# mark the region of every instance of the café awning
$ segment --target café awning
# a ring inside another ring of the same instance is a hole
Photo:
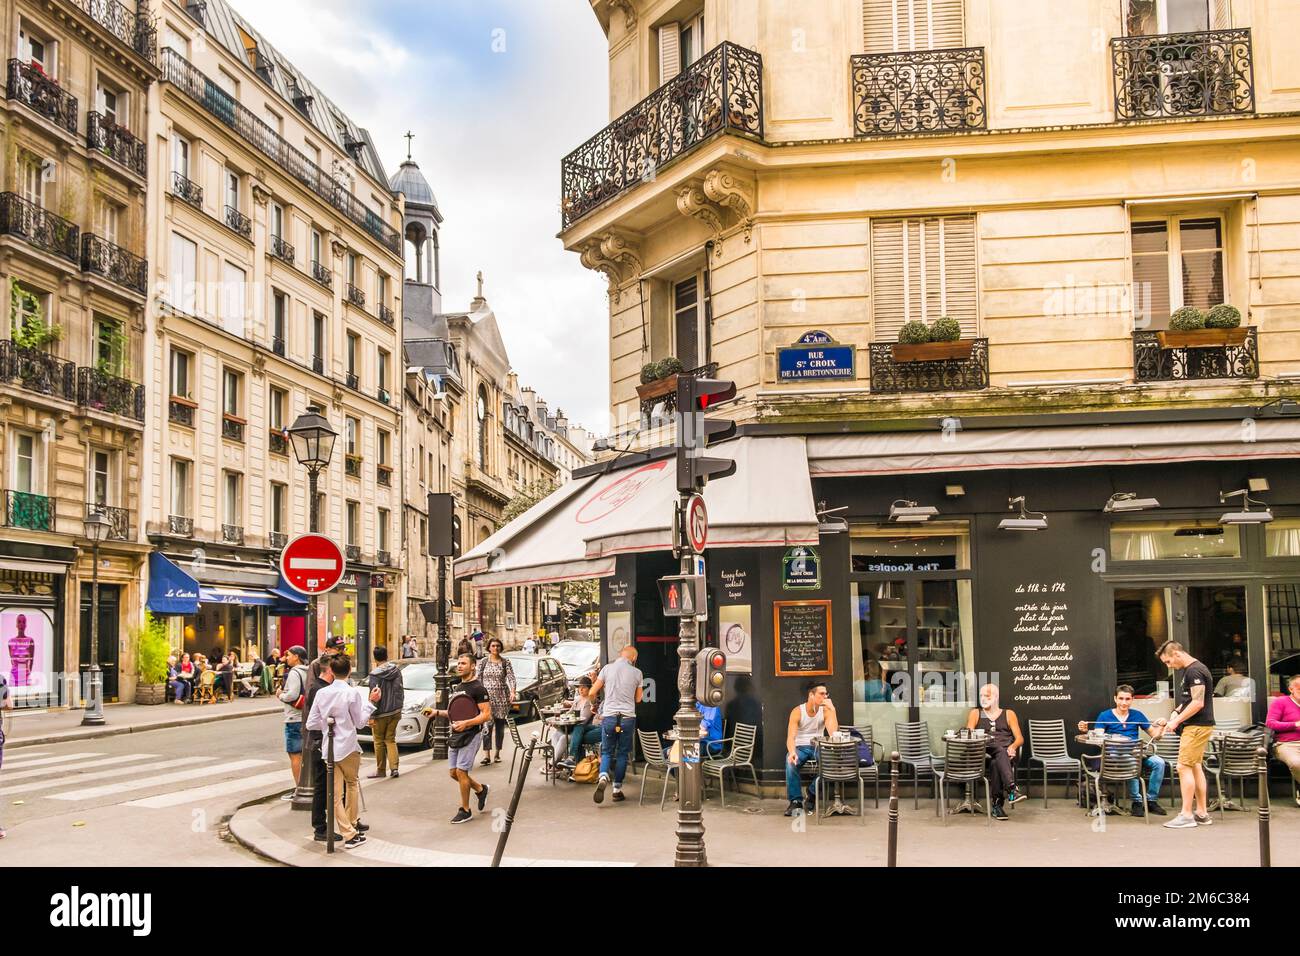
[[[193,578],[160,552],[154,551],[149,554],[149,585],[146,609],[154,614],[165,615],[195,614],[198,608],[199,585]]]
[[[979,429],[965,429],[813,436],[807,439],[807,457],[812,477],[960,472],[977,470],[1155,464],[1200,460],[1244,460],[1300,457],[1300,419],[1255,420]]]
[[[454,562],[455,575],[481,587],[528,585],[613,575],[618,554],[670,550],[672,546],[672,518],[676,500],[675,459],[671,456],[598,475],[573,480]],[[738,467],[734,476],[708,484],[704,495],[709,515],[709,548],[817,544],[818,526],[809,478],[803,437],[742,437],[709,450],[710,456],[735,459]]]
[[[203,604],[211,603],[244,605],[251,606],[274,606],[279,603],[276,597],[266,590],[255,590],[230,587],[214,587],[202,586],[199,593],[199,602]]]

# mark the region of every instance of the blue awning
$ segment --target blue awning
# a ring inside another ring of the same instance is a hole
[[[210,603],[234,605],[259,606],[273,606],[278,602],[268,591],[247,589],[235,587],[211,586],[213,587],[202,586],[199,592],[199,602],[205,604]]]
[[[307,600],[305,596],[296,591],[285,582],[281,575],[276,587],[267,590],[275,599],[275,605],[270,613],[278,616],[299,615],[305,613]]]
[[[173,615],[194,614],[198,611],[199,587],[198,582],[160,552],[154,550],[149,557],[149,572],[150,580],[146,609],[153,613],[163,615]]]

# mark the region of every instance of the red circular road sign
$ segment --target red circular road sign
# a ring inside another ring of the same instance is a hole
[[[708,528],[708,519],[704,499],[701,495],[696,494],[691,496],[688,500],[686,508],[686,524],[687,536],[693,551],[697,553],[703,552],[707,546]]]
[[[324,535],[308,533],[297,536],[286,545],[282,552],[280,564],[281,575],[289,586],[302,594],[313,595],[329,592],[338,585],[345,571],[345,558],[340,546]]]

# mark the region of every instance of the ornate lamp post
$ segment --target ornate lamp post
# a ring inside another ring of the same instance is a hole
[[[98,618],[99,606],[98,580],[99,562],[99,546],[111,528],[111,521],[100,511],[92,510],[84,520],[85,536],[92,542],[91,646],[89,699],[81,726],[103,726],[106,722],[103,711],[103,676],[99,662]]]
[[[312,404],[305,410],[287,430],[296,460],[308,470],[309,486],[309,532],[317,532],[319,520],[318,483],[319,473],[329,466],[337,434],[331,427],[320,406]],[[313,763],[308,754],[302,762],[298,784],[292,803],[295,810],[311,810],[314,780]],[[315,595],[308,598],[307,624],[304,642],[310,656],[315,654],[317,612]],[[308,715],[304,709],[302,716],[302,737],[305,742],[308,736],[305,724]]]

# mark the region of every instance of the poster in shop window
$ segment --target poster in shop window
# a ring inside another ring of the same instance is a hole
[[[53,625],[46,612],[38,608],[8,608],[0,612],[0,673],[4,673],[16,703],[29,696],[43,696],[51,690],[53,678]]]
[[[623,649],[632,643],[632,616],[630,611],[609,613],[606,617],[606,628],[608,636],[607,662],[615,660]]]
[[[730,674],[752,674],[752,634],[751,605],[721,605],[718,610],[719,645],[726,655],[726,672]]]

